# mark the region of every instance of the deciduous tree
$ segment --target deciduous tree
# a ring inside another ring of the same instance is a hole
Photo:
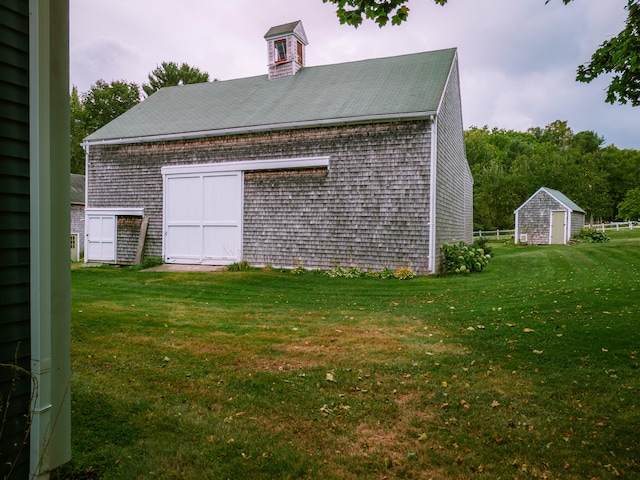
[[[88,135],[92,133],[127,111],[140,102],[140,94],[138,85],[135,83],[130,83],[123,81],[115,81],[108,83],[103,80],[98,80],[95,84],[91,86],[90,90],[82,95],[82,100],[84,111],[84,120]]]
[[[634,106],[640,105],[640,0],[628,0],[627,10],[628,14],[625,27],[617,36],[603,43],[592,56],[589,64],[578,66],[577,81],[589,83],[603,74],[614,74],[607,91],[606,100],[610,104],[618,103],[625,104],[629,102]],[[566,4],[568,0],[563,0]]]
[[[625,196],[624,200],[618,205],[618,213],[620,218],[627,220],[640,220],[640,187],[636,188],[628,191]]]

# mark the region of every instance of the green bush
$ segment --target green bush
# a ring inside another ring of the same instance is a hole
[[[295,275],[300,275],[306,273],[307,271],[302,265],[298,265],[298,266],[292,269],[291,268],[291,273]]]
[[[373,276],[377,278],[384,279],[390,279],[395,278],[394,275],[394,271],[388,268],[386,268],[379,272],[374,272]]]
[[[399,268],[394,272],[393,277],[400,280],[406,280],[413,279],[415,276],[414,272],[409,268]]]
[[[398,279],[403,280],[415,278],[414,272],[408,268],[400,268],[394,271],[388,268],[386,268],[378,272],[373,271],[367,272],[355,267],[346,269],[336,266],[333,269],[325,272],[326,275],[332,278],[357,278],[368,277],[382,279]]]
[[[474,246],[478,247],[484,250],[485,255],[489,255],[491,257],[493,256],[492,249],[491,247],[487,246],[489,239],[486,237],[479,237],[474,240],[473,245]]]
[[[577,240],[583,243],[607,243],[610,239],[605,233],[591,228],[583,228],[580,233],[577,237]]]
[[[145,257],[141,265],[141,268],[144,269],[150,268],[162,265],[164,264],[164,261],[162,257],[158,256],[147,256],[149,257]]]
[[[333,269],[326,272],[327,275],[332,278],[359,278],[363,277],[367,275],[364,271],[355,267],[352,267],[348,269],[344,269],[336,265]]]
[[[231,272],[246,271],[251,269],[250,264],[246,261],[241,261],[239,262],[235,262],[227,266],[227,270]]]
[[[469,245],[461,241],[456,244],[443,244],[441,249],[445,259],[445,263],[444,268],[446,272],[455,273],[469,273],[473,271],[481,271],[488,263],[489,255],[485,253],[484,249],[476,245]]]

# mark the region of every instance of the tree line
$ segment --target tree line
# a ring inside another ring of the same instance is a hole
[[[474,229],[490,230],[514,228],[514,211],[530,196],[543,186],[561,191],[587,212],[587,221],[640,220],[640,150],[620,149],[612,145],[603,147],[604,139],[592,130],[573,133],[565,121],[557,120],[543,128],[535,127],[523,132],[508,130],[472,127],[464,132],[467,156],[474,180]]]

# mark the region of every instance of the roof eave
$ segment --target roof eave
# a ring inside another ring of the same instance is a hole
[[[436,115],[436,111],[417,112],[377,115],[372,115],[343,118],[280,123],[264,125],[247,126],[201,131],[142,136],[99,139],[84,139],[83,146],[118,144],[145,143],[191,139],[230,135],[235,135],[283,130],[323,127],[396,121],[427,120]]]

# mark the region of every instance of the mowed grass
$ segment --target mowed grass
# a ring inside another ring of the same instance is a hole
[[[420,277],[409,281],[365,279],[332,279],[317,273],[294,275],[285,272],[153,273],[123,268],[76,268],[72,273],[72,424],[73,462],[63,468],[63,478],[149,479],[352,479],[551,478],[574,479],[638,478],[640,474],[640,333],[640,231],[613,233],[611,243],[537,247],[493,245],[495,254],[485,272],[466,276]]]

